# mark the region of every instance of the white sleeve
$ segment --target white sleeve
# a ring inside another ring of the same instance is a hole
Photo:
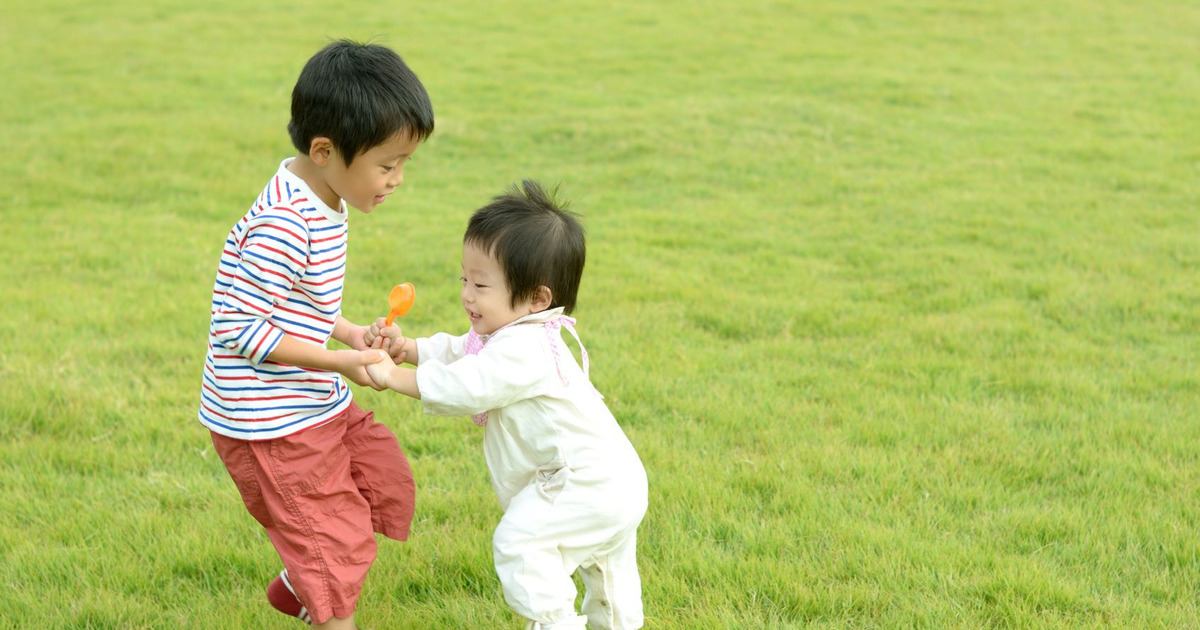
[[[465,355],[465,344],[467,335],[454,336],[447,333],[437,333],[430,337],[416,339],[418,360],[423,364],[427,361],[446,364],[454,362]]]
[[[417,384],[425,413],[441,416],[470,415],[510,405],[516,402],[544,394],[553,364],[546,359],[544,346],[519,335],[493,339],[478,355],[466,355],[451,363],[426,362],[423,356],[416,372]],[[424,346],[419,346],[419,352],[424,352]]]

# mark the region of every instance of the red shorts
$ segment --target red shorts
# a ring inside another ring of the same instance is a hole
[[[308,608],[314,623],[323,623],[332,617],[344,618],[352,616],[368,570],[377,552],[373,531],[400,541],[407,539],[415,505],[415,484],[405,456],[392,432],[352,402],[346,412],[329,423],[280,438],[262,441],[244,441],[212,433],[214,448],[225,464],[250,514],[264,527],[279,554],[298,599]]]

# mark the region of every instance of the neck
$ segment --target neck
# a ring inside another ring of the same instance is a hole
[[[302,179],[308,186],[328,207],[336,212],[340,212],[341,206],[341,199],[326,182],[321,167],[316,164],[305,154],[298,154],[288,165],[288,170]]]

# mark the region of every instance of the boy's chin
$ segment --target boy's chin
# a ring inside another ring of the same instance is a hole
[[[364,214],[369,214],[381,205],[386,198],[383,196],[379,196],[368,200],[364,203],[360,202],[352,202],[349,200],[345,200],[347,206],[356,210]]]

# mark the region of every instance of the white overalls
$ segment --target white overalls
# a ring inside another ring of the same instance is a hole
[[[573,333],[572,320],[555,309],[523,317],[485,338],[477,355],[468,352],[468,334],[456,337],[443,333],[418,340],[417,383],[426,413],[437,415],[471,415],[486,412],[484,451],[492,482],[504,513],[493,538],[495,564],[508,604],[535,628],[594,628],[631,629],[643,626],[641,587],[636,560],[636,532],[647,507],[647,478],[637,453],[561,338],[561,326]],[[571,575],[578,570],[586,589],[581,617],[575,610],[576,590]]]

